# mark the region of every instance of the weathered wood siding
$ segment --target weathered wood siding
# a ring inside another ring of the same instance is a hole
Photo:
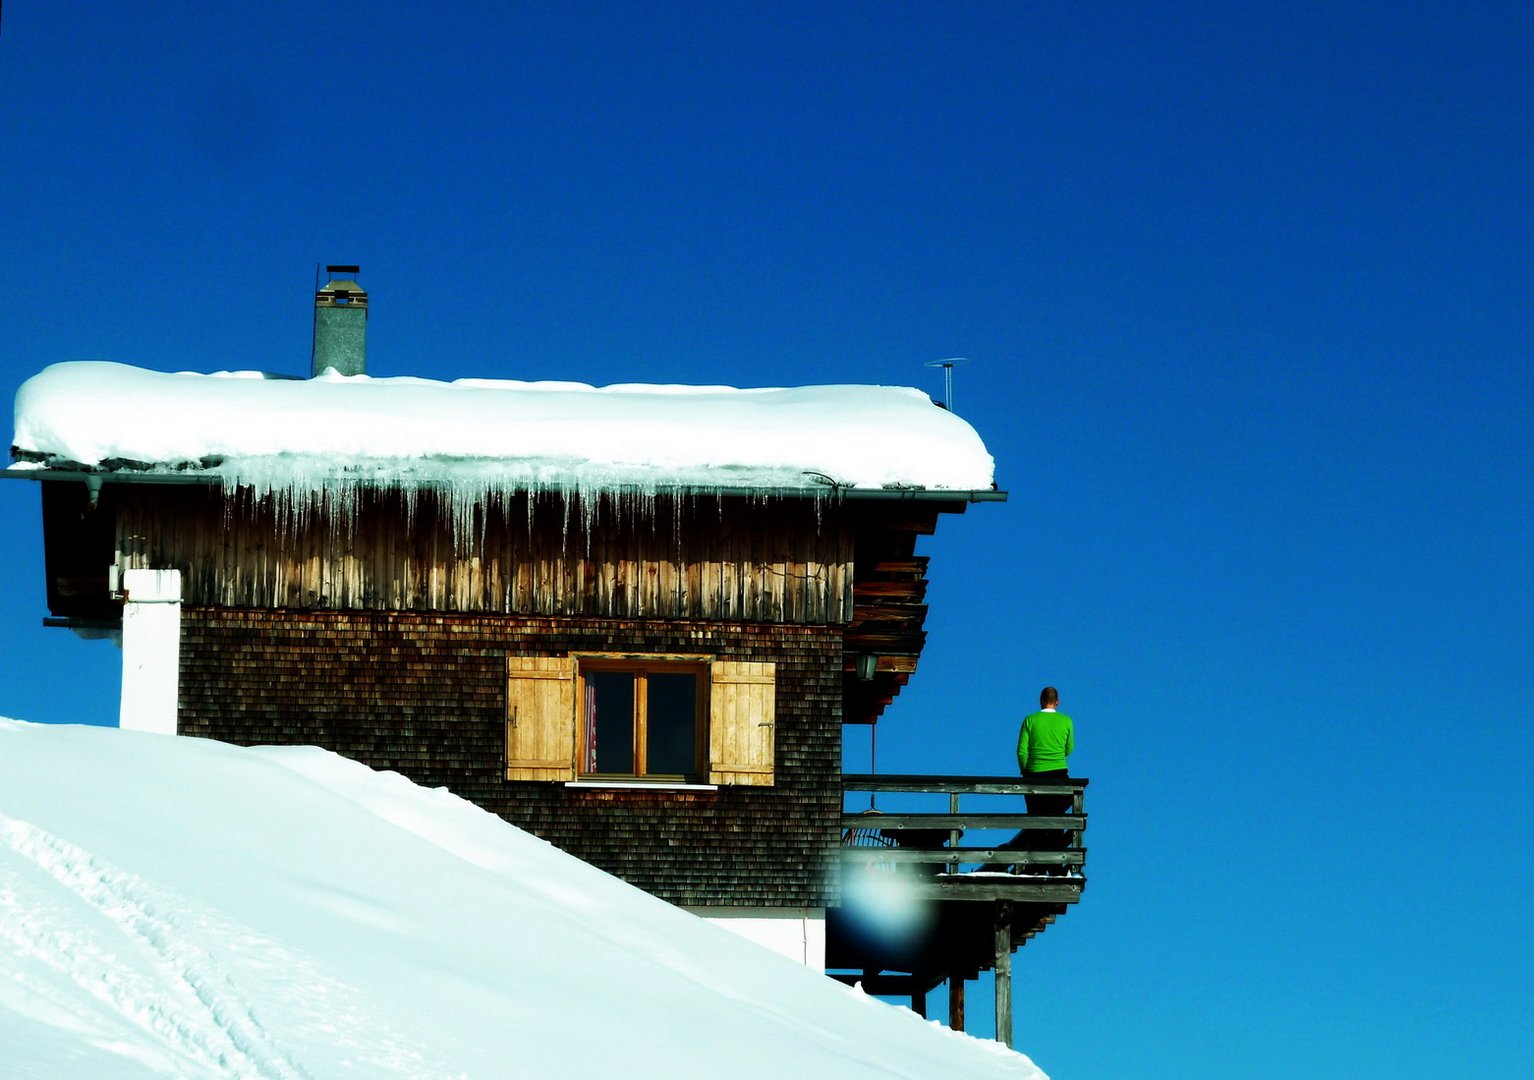
[[[443,786],[564,849],[673,903],[718,906],[823,906],[835,902],[839,827],[842,633],[838,627],[657,619],[222,609],[189,605],[183,608],[179,717],[180,732],[242,744],[317,744],[381,769],[396,770],[425,786]],[[722,783],[716,790],[634,790],[506,780],[507,657],[554,658],[593,652],[711,655],[749,673],[770,662],[775,672],[775,781],[772,787]]]
[[[429,492],[365,491],[349,502],[288,507],[244,493],[229,498],[218,487],[144,485],[122,493],[117,519],[117,558],[123,568],[179,568],[188,604],[248,608],[480,612],[692,619],[844,625],[853,615],[853,533],[845,507],[829,502],[713,497],[657,497],[640,509],[601,499],[589,507],[555,496],[494,498],[455,526],[447,507]]]

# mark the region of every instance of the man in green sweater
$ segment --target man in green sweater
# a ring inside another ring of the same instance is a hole
[[[1073,724],[1071,717],[1058,711],[1058,691],[1052,687],[1045,687],[1040,694],[1040,710],[1030,714],[1025,718],[1020,729],[1017,752],[1020,770],[1026,779],[1052,779],[1067,776],[1067,757],[1074,749]]]
[[[1059,711],[1058,690],[1047,686],[1040,693],[1040,710],[1028,715],[1022,722],[1017,749],[1020,770],[1025,781],[1047,782],[1067,778],[1067,758],[1074,748],[1073,722],[1070,716]],[[1024,830],[1017,839],[1026,847],[1033,850],[1065,850],[1069,843],[1069,832],[1052,830]],[[1025,795],[1029,815],[1056,816],[1069,813],[1072,803],[1070,795]],[[1051,871],[1065,872],[1063,867],[1050,867]]]

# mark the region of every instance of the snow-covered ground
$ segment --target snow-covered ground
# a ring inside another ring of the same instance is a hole
[[[0,720],[0,1075],[105,1080],[146,1077],[374,1078],[510,1077],[1041,1078],[1030,1060],[995,1043],[957,1034],[781,959],[616,880],[442,790],[428,790],[316,748],[238,748],[205,740]]]

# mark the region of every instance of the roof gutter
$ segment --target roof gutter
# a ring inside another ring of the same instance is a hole
[[[664,487],[656,492],[668,494],[787,498],[822,498],[856,500],[981,503],[1007,501],[1007,491],[992,489],[869,488],[847,487],[831,484],[799,487],[710,486],[687,484]],[[97,491],[103,483],[223,485],[233,478],[201,471],[103,470],[84,468],[12,468],[0,469],[0,479],[44,481],[82,482]]]

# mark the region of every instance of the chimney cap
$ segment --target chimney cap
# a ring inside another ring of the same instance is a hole
[[[366,307],[368,302],[367,292],[357,283],[354,277],[360,273],[360,267],[356,265],[327,265],[325,269],[330,278],[321,286],[317,288],[315,298],[316,306],[335,306],[340,305]]]

